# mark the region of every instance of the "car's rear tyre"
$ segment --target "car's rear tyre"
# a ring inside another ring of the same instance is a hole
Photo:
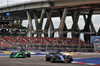
[[[46,55],[46,61],[50,61],[51,56],[50,55]]]
[[[67,56],[68,61],[66,62],[71,63],[73,60],[72,56]]]
[[[50,62],[53,63],[54,63],[53,59],[51,57]]]
[[[50,60],[51,63],[54,63],[55,56],[52,56]]]
[[[46,58],[46,61],[50,61],[50,58]]]
[[[73,61],[70,60],[66,62],[70,63]]]
[[[14,54],[15,53],[11,53],[10,58],[14,58],[12,57]]]
[[[27,57],[31,57],[31,54],[29,53],[27,53]]]

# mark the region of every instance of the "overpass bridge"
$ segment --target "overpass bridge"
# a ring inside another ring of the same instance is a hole
[[[96,33],[95,27],[92,22],[92,15],[96,14],[100,14],[100,0],[36,0],[28,2],[27,2],[15,4],[9,5],[0,7],[0,16],[6,16],[6,13],[10,12],[10,16],[12,16],[14,21],[20,22],[20,24],[21,24],[23,20],[28,20],[28,25],[29,23],[28,30],[28,34],[30,34],[30,38],[34,33],[37,33],[38,36],[41,35],[39,32],[49,31],[48,30],[50,26],[50,37],[54,37],[54,34],[56,31],[59,32],[59,37],[67,37],[67,33],[70,32],[72,32],[72,36],[73,38],[78,37],[79,37],[80,33],[82,32],[84,33],[84,37],[85,41],[89,41],[89,37],[91,34],[98,35],[100,32],[100,28]],[[71,29],[67,29],[67,27],[65,23],[65,20],[67,16],[72,16],[72,18],[73,24]],[[85,25],[83,30],[80,30],[79,25],[78,27],[78,23],[79,17],[81,14],[84,18]],[[60,24],[58,29],[55,29],[53,23],[52,19],[50,19],[54,17],[60,17]],[[44,30],[42,30],[42,25],[44,21],[44,18],[47,18],[46,23]],[[35,31],[32,24],[32,19],[36,20],[35,21],[36,29]],[[49,36],[47,35],[49,34],[44,34],[45,37]],[[37,20],[40,19],[40,21]]]

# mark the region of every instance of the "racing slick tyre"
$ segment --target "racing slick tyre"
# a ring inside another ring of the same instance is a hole
[[[50,61],[50,59],[48,58],[46,58],[46,61]]]
[[[50,61],[51,56],[50,55],[46,55],[46,61]]]
[[[50,61],[52,63],[54,63],[53,58],[51,58]]]
[[[71,63],[73,60],[72,56],[67,56],[68,61],[66,62]]]
[[[14,58],[15,57],[11,57],[15,54],[13,53],[11,53],[10,58]]]
[[[22,53],[23,58],[25,58],[25,53]]]
[[[54,63],[55,57],[56,56],[52,56],[50,60],[51,63]]]
[[[27,57],[31,57],[31,54],[29,53],[27,53]]]

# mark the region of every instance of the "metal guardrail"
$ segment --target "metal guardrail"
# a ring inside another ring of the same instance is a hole
[[[54,33],[52,32],[59,32],[65,34],[70,32],[73,33],[78,34],[78,33],[91,34],[100,34],[100,32],[89,32],[77,31],[61,31],[57,30],[53,30],[50,32]],[[47,30],[34,30],[34,33],[38,33],[37,32],[42,34],[43,33],[49,34],[48,33],[49,31]],[[2,29],[9,30],[24,30],[28,31],[28,29],[23,29],[11,28],[0,28],[1,31]]]

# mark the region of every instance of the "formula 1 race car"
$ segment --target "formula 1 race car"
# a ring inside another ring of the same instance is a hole
[[[55,62],[66,62],[71,63],[73,60],[72,56],[68,55],[69,56],[64,55],[61,53],[48,53],[50,54],[46,55],[46,61]]]
[[[29,51],[23,51],[21,50],[20,52],[16,53],[13,52],[10,54],[9,55],[10,58],[20,58],[31,57],[31,55]]]

